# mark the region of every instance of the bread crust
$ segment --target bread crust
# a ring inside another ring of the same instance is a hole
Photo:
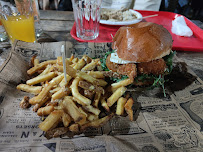
[[[148,62],[154,60],[159,59],[169,54],[171,50],[172,46],[172,37],[168,30],[166,29],[161,25],[149,22],[141,22],[136,24],[120,27],[113,39],[112,48],[117,50],[118,57],[124,60],[139,62]]]

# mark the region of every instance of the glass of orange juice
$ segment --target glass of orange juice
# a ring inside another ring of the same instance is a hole
[[[32,0],[15,0],[15,3],[17,8],[7,6],[1,6],[1,21],[12,43],[13,43],[16,39],[19,40],[27,42],[35,42],[36,40],[35,34],[34,19],[32,8]]]

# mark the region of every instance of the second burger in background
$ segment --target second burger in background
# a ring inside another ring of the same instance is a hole
[[[104,70],[110,70],[119,74],[122,75],[122,79],[129,78],[134,81],[133,85],[139,86],[152,84],[152,86],[162,86],[164,90],[164,75],[169,74],[172,70],[172,58],[174,54],[171,49],[172,47],[172,37],[166,28],[160,25],[154,23],[148,22],[142,22],[135,24],[121,27],[114,36],[112,46],[113,52],[108,52],[105,56],[105,58],[101,60]]]

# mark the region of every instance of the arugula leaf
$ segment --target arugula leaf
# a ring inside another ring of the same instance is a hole
[[[101,65],[103,70],[105,71],[109,71],[109,70],[106,65],[106,60],[109,54],[113,53],[116,51],[114,50],[106,52],[103,58],[100,58]]]
[[[165,56],[163,59],[165,60],[167,67],[166,71],[169,72],[166,74],[170,74],[172,71],[173,67],[172,62],[173,64],[173,58],[176,53],[176,51],[171,51],[169,55]]]

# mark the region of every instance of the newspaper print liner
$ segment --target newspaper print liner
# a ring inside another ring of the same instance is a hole
[[[80,151],[141,151],[145,152],[150,151],[202,151],[203,139],[201,128],[202,124],[199,120],[203,119],[202,110],[202,100],[203,94],[201,90],[203,90],[203,84],[201,80],[197,78],[195,82],[183,90],[182,91],[178,91],[166,98],[157,97],[156,94],[159,89],[150,90],[143,92],[140,94],[132,94],[137,104],[141,104],[140,112],[135,111],[136,121],[130,122],[124,117],[115,117],[102,128],[89,130],[83,134],[70,138],[67,136],[48,140],[44,137],[44,133],[37,127],[41,120],[31,109],[25,110],[19,108],[19,103],[23,97],[28,94],[15,89],[15,85],[25,80],[28,63],[32,55],[37,54],[40,60],[52,59],[59,55],[60,55],[60,48],[62,44],[65,44],[67,57],[74,53],[76,57],[85,54],[98,57],[103,55],[110,48],[110,44],[105,44],[62,42],[34,44],[17,41],[12,49],[11,53],[5,64],[0,70],[0,138],[0,147],[1,151]],[[17,74],[17,78],[13,77]]]

